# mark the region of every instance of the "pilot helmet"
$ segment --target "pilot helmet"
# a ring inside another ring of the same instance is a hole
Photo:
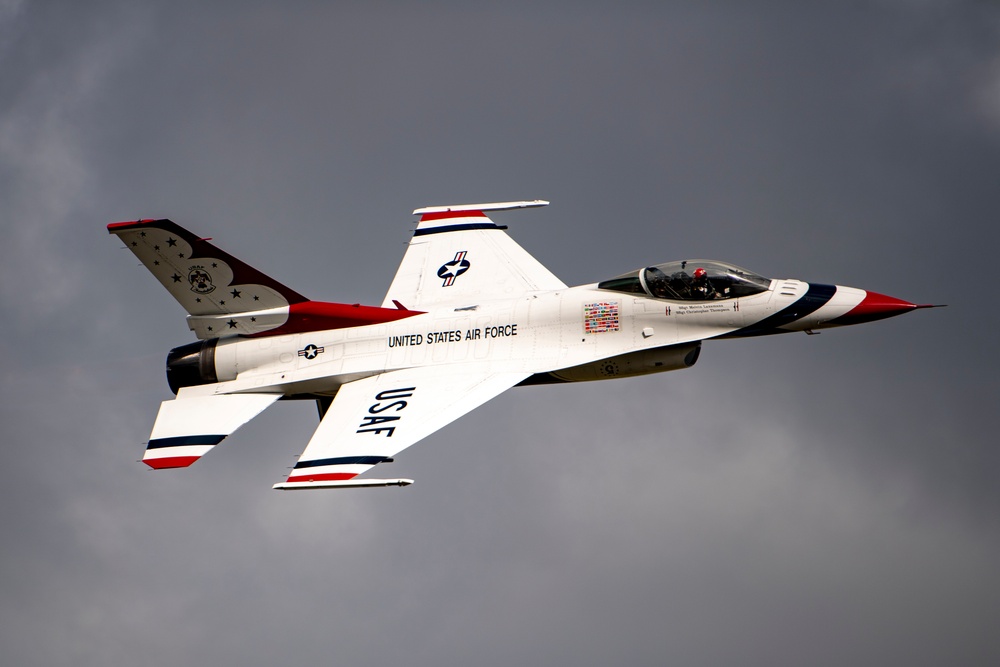
[[[700,267],[695,269],[693,273],[693,277],[699,280],[706,277],[707,273],[706,269]]]

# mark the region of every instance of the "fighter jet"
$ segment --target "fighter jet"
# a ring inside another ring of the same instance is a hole
[[[189,466],[278,399],[314,400],[321,422],[286,480],[272,487],[285,490],[409,485],[413,480],[367,478],[360,475],[514,386],[614,379],[691,368],[699,358],[702,341],[819,330],[881,319],[927,307],[862,289],[765,277],[726,262],[692,259],[647,266],[597,283],[568,287],[506,234],[486,213],[543,206],[549,202],[538,200],[419,208],[413,212],[419,219],[401,263],[380,307],[313,301],[167,219],[111,223],[108,227],[186,310],[188,324],[199,340],[170,350],[165,364],[168,383],[176,397],[161,404],[142,460],[154,470]]]

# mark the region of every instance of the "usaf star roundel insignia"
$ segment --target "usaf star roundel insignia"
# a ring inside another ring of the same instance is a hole
[[[452,285],[457,277],[468,271],[471,265],[469,261],[465,259],[467,251],[458,251],[453,260],[442,265],[437,272],[437,276],[444,281],[442,286],[446,287]]]
[[[319,347],[313,344],[307,344],[304,349],[298,350],[298,356],[303,357],[308,360],[315,359],[317,356],[325,351],[325,347]]]

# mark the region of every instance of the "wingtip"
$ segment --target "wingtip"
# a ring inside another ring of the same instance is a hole
[[[153,223],[158,222],[159,219],[141,219],[128,221],[108,223],[107,228],[109,233],[113,234],[136,227]]]
[[[283,482],[272,485],[273,490],[299,490],[322,489],[353,488],[369,488],[395,486],[410,486],[414,480],[410,479],[352,479],[348,480],[327,481]]]
[[[417,215],[457,213],[477,213],[481,215],[483,211],[506,210],[541,207],[549,205],[550,201],[539,199],[531,200],[469,204],[462,204],[424,207],[415,209],[412,214]]]

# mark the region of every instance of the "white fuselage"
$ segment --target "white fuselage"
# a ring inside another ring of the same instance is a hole
[[[734,334],[798,302],[810,287],[806,282],[776,279],[767,291],[745,297],[704,301],[674,301],[601,289],[588,285],[436,310],[392,322],[342,329],[333,329],[279,336],[222,338],[217,345],[214,360],[219,383],[185,388],[189,394],[248,392],[293,395],[333,395],[345,383],[393,370],[436,365],[485,364],[493,368],[537,374],[552,373],[557,380],[595,380],[679,369],[691,365],[697,357],[687,356],[701,340]],[[864,298],[865,291],[837,286],[835,295],[822,307],[773,331],[812,330],[849,311]],[[596,364],[613,358],[616,364]]]

